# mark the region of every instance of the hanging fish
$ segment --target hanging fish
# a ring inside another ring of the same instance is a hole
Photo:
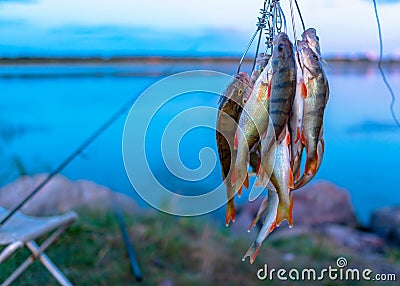
[[[236,134],[235,141],[235,146],[237,150],[237,156],[232,177],[232,186],[241,193],[243,184],[247,189],[249,185],[248,176],[248,164],[250,160],[250,151],[254,151],[260,138],[260,134],[262,134],[266,131],[269,120],[269,89],[270,73],[271,69],[269,63],[257,80],[255,84],[252,92],[244,107],[243,111],[239,120],[239,127]]]
[[[296,158],[299,154],[299,146],[301,143],[301,130],[303,115],[304,103],[304,99],[306,95],[306,89],[301,73],[298,72],[297,76],[298,80],[296,89],[296,93],[292,108],[291,115],[289,121],[289,125],[288,125],[290,137],[290,165],[293,171]]]
[[[268,190],[268,204],[265,204],[266,208],[265,213],[266,211],[266,216],[262,227],[254,243],[250,247],[243,257],[243,262],[248,256],[250,259],[250,263],[253,264],[258,254],[262,244],[268,236],[274,229],[276,226],[276,218],[278,207],[279,199],[277,193],[272,190]]]
[[[328,81],[319,57],[309,46],[307,42],[299,41],[298,44],[303,70],[304,82],[306,87],[307,93],[304,103],[304,113],[302,125],[302,144],[306,149],[306,155],[307,155],[304,173],[300,179],[295,183],[295,189],[300,188],[308,183],[316,174],[321,163],[324,150],[323,133],[323,121],[324,113],[329,96],[329,88]]]
[[[283,220],[287,220],[290,226],[293,226],[292,212],[293,208],[293,198],[290,190],[294,188],[294,182],[292,170],[290,166],[290,153],[289,149],[290,141],[290,136],[287,128],[285,128],[284,139],[274,145],[270,150],[266,150],[267,145],[263,143],[265,141],[269,141],[270,137],[274,136],[273,132],[269,132],[263,139],[262,146],[263,146],[261,155],[260,174],[257,184],[261,184],[271,190],[273,190],[278,193],[279,198],[279,202],[276,220],[276,225],[280,225]]]
[[[271,81],[269,82],[270,86],[270,118],[272,121],[275,133],[275,137],[271,137],[269,142],[265,142],[267,145],[266,150],[270,149],[274,143],[275,140],[282,140],[282,133],[284,133],[292,110],[293,101],[295,97],[296,89],[296,82],[297,74],[295,62],[295,56],[293,50],[293,46],[286,33],[279,33],[275,38],[273,42],[273,51],[271,59],[272,73]]]
[[[237,128],[237,123],[239,120],[243,107],[245,101],[251,93],[251,84],[249,74],[242,72],[237,74],[231,84],[227,88],[223,95],[220,97],[219,108],[217,119],[217,127],[216,138],[219,156],[222,170],[222,174],[226,188],[228,202],[226,212],[226,225],[229,225],[230,220],[235,221],[235,210],[234,201],[235,191],[231,184],[231,166],[236,160],[236,155],[237,151],[233,149],[234,142],[234,138]]]

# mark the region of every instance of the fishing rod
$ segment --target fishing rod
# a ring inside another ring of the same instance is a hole
[[[102,125],[90,136],[69,156],[55,169],[34,189],[15,207],[1,220],[0,225],[0,230],[4,224],[31,199],[45,186],[50,182],[52,178],[58,174],[63,170],[76,158],[91,144],[111,126],[121,116],[130,109],[134,102],[135,102],[136,98],[132,98],[125,104],[113,115]]]
[[[114,203],[114,210],[117,222],[125,244],[127,254],[130,262],[131,268],[132,271],[135,277],[138,282],[142,281],[143,278],[139,265],[133,246],[126,228],[126,226],[121,210],[114,193],[113,199]]]

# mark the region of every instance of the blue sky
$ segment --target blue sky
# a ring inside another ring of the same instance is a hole
[[[250,35],[254,32],[256,19],[263,0],[205,0],[201,1],[181,0],[154,1],[124,0],[0,0],[0,56],[63,55],[92,55],[103,56],[145,54],[166,54],[189,55],[205,54],[234,55],[240,54],[246,46]],[[372,2],[367,0],[298,0],[307,26],[317,28],[325,55],[356,55],[360,54],[377,55],[378,51],[377,31]],[[400,14],[400,1],[378,1],[385,40],[385,54],[400,57],[400,37],[398,37],[398,18]],[[289,21],[289,0],[280,0]],[[289,34],[293,37],[289,25]]]

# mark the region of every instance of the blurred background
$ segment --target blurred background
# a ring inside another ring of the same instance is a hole
[[[0,186],[5,186],[22,176],[50,172],[106,120],[131,98],[138,97],[143,90],[159,80],[177,72],[200,69],[209,69],[234,75],[243,52],[256,26],[256,21],[263,3],[259,0],[150,1],[56,0],[0,0]],[[362,0],[311,1],[298,0],[307,27],[316,27],[320,40],[323,57],[327,60],[326,70],[329,78],[331,94],[325,117],[325,155],[323,164],[315,180],[319,182],[325,181],[349,192],[359,228],[369,227],[372,211],[400,203],[398,182],[400,134],[391,117],[389,109],[391,98],[377,69],[379,50],[378,32],[372,1]],[[147,206],[134,191],[125,173],[121,150],[121,143],[125,117],[123,116],[76,160],[61,173],[71,180],[89,180],[134,198],[139,206]],[[384,68],[396,94],[400,95],[400,39],[398,35],[398,19],[400,12],[400,1],[378,1],[384,39]],[[162,183],[183,193],[203,193],[211,190],[222,182],[218,164],[206,179],[188,184],[168,179],[170,175],[157,156],[161,143],[153,140],[147,147],[155,152],[151,158]],[[205,147],[216,149],[214,130],[200,130],[189,132],[182,142],[179,150],[185,164],[190,168],[198,168],[198,152]],[[217,106],[218,98],[214,97],[181,97],[175,106]],[[252,48],[242,70],[250,72],[255,49]],[[282,7],[288,19],[289,34],[292,38],[288,1],[282,0]],[[166,116],[175,116],[174,109],[163,108],[159,111]],[[223,225],[225,208],[221,208],[216,215]],[[399,96],[394,110],[400,116]],[[238,204],[245,205],[245,197]],[[300,22],[296,19],[297,26],[300,31]]]

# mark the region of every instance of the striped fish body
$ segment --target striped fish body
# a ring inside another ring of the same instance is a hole
[[[284,131],[287,125],[292,109],[293,102],[296,91],[296,83],[297,73],[295,63],[295,56],[293,50],[293,46],[288,37],[285,33],[278,34],[274,40],[274,47],[271,60],[272,64],[271,95],[270,93],[270,117],[272,121],[275,132],[275,139],[278,140]]]
[[[310,178],[314,177],[321,163],[322,157],[317,155],[323,153],[323,140],[321,144],[323,132],[323,121],[326,105],[329,98],[329,87],[327,78],[321,63],[320,59],[308,45],[300,42],[300,56],[303,66],[304,82],[306,87],[307,93],[304,103],[304,112],[302,126],[302,143],[305,147],[307,156],[305,170],[303,175],[296,184],[296,189],[303,186],[310,181]]]

